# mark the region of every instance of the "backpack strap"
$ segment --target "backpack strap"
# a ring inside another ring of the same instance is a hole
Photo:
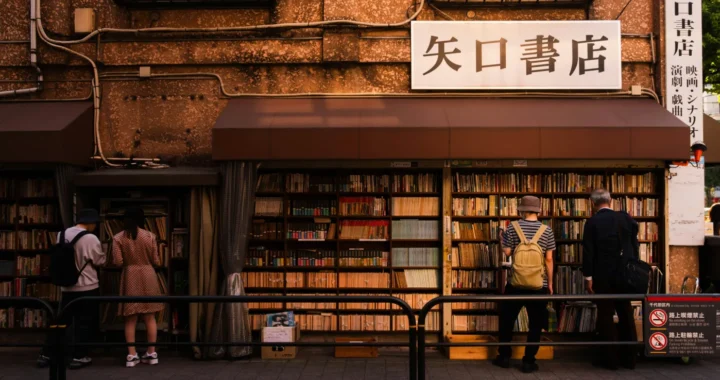
[[[545,231],[546,231],[547,227],[546,225],[542,224],[538,230],[535,234],[530,243],[533,244],[537,244],[539,240],[542,236]]]
[[[528,242],[526,237],[520,226],[518,221],[514,221],[510,224],[512,225],[522,244],[527,244]]]
[[[86,235],[90,234],[90,232],[88,231],[80,231],[70,243],[74,248],[75,245],[80,239]],[[78,273],[81,274],[91,261],[87,260],[84,264],[79,270]],[[64,235],[64,231],[61,233]],[[62,236],[63,240],[65,236]]]

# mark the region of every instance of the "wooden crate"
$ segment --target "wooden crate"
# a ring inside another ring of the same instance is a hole
[[[554,357],[554,346],[541,346],[538,351],[536,355],[536,360],[552,360]],[[525,351],[525,346],[513,346],[511,359],[523,359]],[[512,338],[514,342],[526,342],[528,337],[524,336],[516,336]],[[552,342],[548,337],[542,336],[541,338],[541,342]]]
[[[465,346],[461,347],[446,347],[446,352],[450,360],[481,360],[494,359],[497,355],[497,347],[493,346]],[[497,341],[495,337],[488,335],[446,335],[446,341],[450,343],[469,342],[495,342]]]
[[[375,358],[379,356],[378,347],[376,346],[371,347],[363,346],[356,347],[346,346],[336,346],[334,356],[337,358]],[[377,339],[373,337],[336,337],[335,340],[336,343],[342,342],[346,343],[350,342],[357,343],[373,343],[377,342]]]

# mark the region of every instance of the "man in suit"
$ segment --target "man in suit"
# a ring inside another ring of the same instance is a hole
[[[597,189],[591,195],[590,200],[595,212],[593,217],[588,220],[584,228],[583,241],[583,264],[582,271],[585,277],[586,290],[591,294],[619,294],[623,292],[616,283],[616,279],[621,273],[622,255],[638,255],[639,247],[637,238],[638,232],[638,224],[627,213],[615,211],[611,208],[612,201],[611,194],[603,189]],[[597,300],[597,331],[603,341],[637,341],[632,308],[630,301]],[[614,370],[620,364],[629,369],[635,368],[636,356],[635,346],[604,346],[593,364]],[[620,322],[616,328],[613,316],[616,311]]]

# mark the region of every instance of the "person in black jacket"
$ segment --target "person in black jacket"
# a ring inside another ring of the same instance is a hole
[[[614,281],[620,274],[622,260],[621,255],[629,254],[637,257],[639,251],[638,236],[638,224],[627,213],[615,211],[611,208],[612,199],[610,193],[603,189],[597,189],[591,195],[590,200],[595,212],[593,217],[588,220],[584,228],[583,241],[583,262],[582,271],[585,278],[586,290],[591,294],[619,294],[623,292]],[[602,340],[609,341],[637,341],[637,336],[634,324],[633,312],[630,301],[597,300],[597,330]],[[617,369],[619,364],[631,370],[635,367],[636,355],[635,346],[605,346],[601,355],[596,355],[594,364],[609,369]],[[616,329],[614,321],[614,312],[617,312],[619,322]]]

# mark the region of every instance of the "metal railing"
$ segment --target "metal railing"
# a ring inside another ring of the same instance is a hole
[[[425,325],[426,317],[433,307],[440,304],[460,302],[488,302],[511,301],[536,301],[540,302],[563,301],[586,301],[609,300],[621,300],[636,301],[645,299],[645,295],[614,295],[555,295],[551,296],[521,295],[493,295],[471,296],[441,296],[432,299],[425,304],[419,313],[417,322],[418,356],[417,360],[418,366],[418,380],[425,380],[426,347],[457,347],[480,346],[581,346],[604,345],[642,345],[642,342],[634,341],[630,342],[614,341],[584,341],[562,342],[535,342],[531,343],[523,342],[461,342],[451,343],[447,342],[429,343],[425,342]]]
[[[397,305],[408,319],[408,342],[300,342],[284,343],[240,342],[168,342],[146,343],[70,342],[64,342],[64,326],[58,326],[56,331],[57,337],[54,346],[54,357],[64,358],[67,348],[79,346],[95,347],[160,346],[169,347],[178,346],[195,346],[199,347],[216,346],[234,347],[243,346],[286,346],[290,347],[299,346],[332,347],[350,346],[355,347],[371,347],[375,346],[386,347],[409,347],[409,362],[408,367],[409,379],[413,380],[417,378],[417,335],[415,314],[410,306],[401,299],[389,296],[345,296],[341,295],[325,296],[287,296],[245,295],[243,296],[154,296],[138,297],[116,296],[103,296],[81,297],[70,302],[58,311],[56,319],[61,320],[72,307],[80,303],[124,303],[128,302],[139,303],[234,303],[261,302],[320,302],[343,303],[387,303]],[[51,360],[50,380],[66,380],[66,369],[62,360]]]

